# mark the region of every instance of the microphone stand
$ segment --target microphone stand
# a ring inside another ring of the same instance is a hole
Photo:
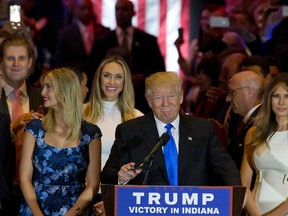
[[[145,170],[145,174],[144,179],[142,184],[145,185],[147,184],[147,181],[149,173],[153,163],[154,155],[151,155],[149,162],[149,165],[146,171]]]
[[[154,153],[161,147],[165,144],[167,143],[167,142],[170,138],[169,134],[165,133],[163,133],[159,139],[156,144],[153,148],[145,158],[141,164],[136,168],[134,169],[141,169],[145,174],[144,179],[142,184],[145,185],[147,184],[147,180],[150,170],[152,166],[154,157]],[[143,165],[149,160],[149,165],[146,171],[144,171],[143,167],[142,169]]]

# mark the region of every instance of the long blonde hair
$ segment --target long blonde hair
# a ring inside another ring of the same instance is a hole
[[[83,115],[83,105],[80,84],[79,80],[75,72],[70,69],[62,67],[64,68],[60,68],[54,69],[47,73],[43,75],[42,80],[47,76],[51,78],[53,87],[55,92],[56,99],[59,104],[60,114],[63,118],[64,122],[67,127],[67,132],[66,130],[65,137],[69,140],[74,141],[79,139],[81,131],[81,123]],[[44,116],[43,121],[43,126],[47,132],[55,132],[56,118],[54,109],[48,107],[48,113]]]
[[[131,75],[130,70],[128,66],[123,58],[117,55],[113,55],[106,58],[102,61],[96,72],[94,76],[92,87],[90,94],[89,100],[85,108],[84,113],[84,119],[92,123],[96,123],[102,118],[104,114],[102,101],[103,97],[103,94],[100,87],[100,80],[103,69],[107,64],[114,62],[118,64],[122,67],[124,74],[124,79],[123,90],[119,94],[117,102],[117,106],[121,113],[122,122],[136,117],[135,108],[134,110],[135,104],[134,91],[132,83]]]

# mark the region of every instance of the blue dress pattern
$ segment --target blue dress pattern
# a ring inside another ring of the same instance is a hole
[[[91,140],[102,136],[100,129],[95,125],[91,124],[86,121],[82,120],[81,137],[79,146],[70,148],[59,148],[48,145],[44,139],[45,130],[42,125],[42,120],[36,119],[30,122],[24,129],[28,131],[36,138],[33,156],[33,166],[34,170],[32,180],[39,205],[45,215],[50,216],[62,216],[73,206],[78,198],[85,188],[85,181],[87,168],[89,161],[89,144]],[[24,216],[28,216],[32,215],[31,211],[26,202],[24,201],[21,205],[19,215]],[[82,213],[82,215],[89,215],[93,214],[92,205],[92,206]]]

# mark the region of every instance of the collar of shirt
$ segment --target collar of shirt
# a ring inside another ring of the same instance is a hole
[[[166,123],[164,123],[161,121],[155,116],[154,117],[156,122],[156,126],[160,137],[163,133],[166,133],[166,127],[165,129]],[[173,131],[177,131],[178,133],[179,129],[179,124],[180,118],[178,114],[176,118],[173,122],[169,123],[173,125]],[[172,132],[173,134],[174,136],[174,132]]]
[[[79,20],[75,20],[75,21],[79,28],[82,35],[84,35],[88,32],[90,32],[90,33],[94,31],[94,27],[93,22],[90,22],[87,26],[85,25],[81,22]]]
[[[4,88],[5,94],[7,99],[8,98],[9,100],[13,100],[14,96],[14,88],[6,83],[3,88]],[[25,80],[24,83],[20,86],[19,91],[20,89],[20,96],[26,97],[27,95],[27,88]]]
[[[261,106],[262,103],[259,104],[255,106],[250,110],[249,111],[245,116],[243,119],[244,124],[246,124],[253,112],[260,106]]]
[[[127,37],[128,42],[129,46],[133,43],[132,42],[134,31],[134,27],[131,26],[126,29]],[[119,44],[123,43],[122,42],[123,37],[124,33],[123,29],[121,29],[121,28],[117,26],[116,28],[116,32],[118,43]]]
[[[179,113],[173,122],[170,123],[174,126],[173,127],[171,130],[172,135],[175,141],[177,150],[179,153],[179,126],[180,118]],[[158,131],[159,137],[164,133],[168,132],[167,131],[165,127],[166,123],[164,123],[158,119],[157,119],[155,115],[154,116],[155,120],[157,129]]]

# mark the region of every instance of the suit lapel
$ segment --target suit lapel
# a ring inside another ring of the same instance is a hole
[[[144,138],[144,142],[147,147],[147,151],[149,152],[152,150],[156,143],[159,139],[158,131],[156,125],[154,117],[152,113],[146,115],[147,117],[145,122],[143,126],[143,130],[146,135],[147,136],[143,136]],[[160,172],[167,182],[168,184],[168,180],[167,173],[165,168],[165,164],[164,155],[162,149],[160,149],[154,154],[154,158],[153,163],[159,168]]]
[[[254,111],[249,118],[246,124],[245,125],[245,130],[246,132],[244,133],[248,133],[247,132],[254,124],[254,120],[257,115],[259,111],[261,106],[258,106],[260,107],[256,107],[258,108],[254,110]]]
[[[110,32],[107,39],[110,38],[109,41],[109,48],[111,48],[116,47],[121,45],[119,44],[118,43],[118,42],[116,30],[114,30]]]
[[[27,89],[27,93],[29,97],[29,111],[34,110],[36,113],[38,110],[39,105],[43,105],[43,100],[41,94],[41,90],[34,87],[28,82],[26,82]],[[2,91],[2,95],[0,101],[0,112],[10,117],[8,106],[4,89]],[[44,107],[44,113],[46,113],[46,109]]]
[[[178,164],[179,162],[178,167],[179,171],[178,172],[178,176],[179,180],[178,181],[179,185],[181,185],[182,180],[185,176],[185,172],[189,172],[187,169],[187,164],[193,154],[194,149],[193,147],[197,141],[194,137],[197,137],[193,130],[191,123],[188,122],[186,117],[184,115],[180,115],[179,130],[179,143]]]
[[[185,173],[189,172],[187,165],[193,154],[195,148],[194,147],[197,142],[196,135],[194,131],[190,120],[188,121],[186,116],[180,114],[179,131],[179,163],[178,167],[179,171],[178,173],[179,179],[179,185],[181,185],[182,179],[185,178]],[[143,131],[146,136],[144,136],[144,142],[147,147],[147,151],[150,152],[159,138],[158,133],[153,114],[148,114],[145,122],[143,126]],[[168,183],[167,172],[165,168],[165,163],[163,151],[160,150],[155,153],[154,163],[159,169],[161,174]]]
[[[3,87],[2,92],[0,103],[0,112],[9,117],[10,121],[11,121],[9,112],[8,105],[6,99],[5,91]]]
[[[40,89],[38,89],[34,87],[28,82],[26,82],[27,88],[27,93],[29,97],[29,109],[30,111],[33,110],[36,112],[38,111],[39,105],[43,105],[42,97],[41,94]]]
[[[75,49],[79,51],[83,54],[81,55],[87,55],[85,48],[85,43],[83,38],[82,40],[82,35],[80,29],[76,23],[75,23],[73,27],[73,32],[75,32],[75,38],[80,39],[81,43],[75,43],[74,45],[78,47],[78,48]]]
[[[139,38],[138,33],[138,31],[135,27],[134,30],[132,43],[132,47],[131,50],[132,52],[135,48],[135,47],[139,46],[138,36]]]

